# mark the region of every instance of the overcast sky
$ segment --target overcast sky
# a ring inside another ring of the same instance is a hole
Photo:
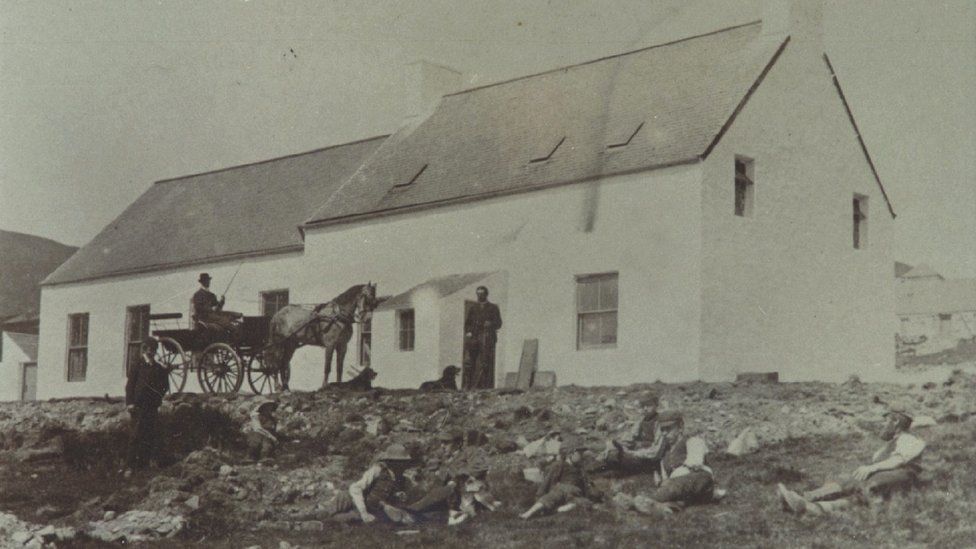
[[[758,0],[474,1],[416,0],[200,1],[0,0],[0,228],[41,235],[72,245],[84,245],[154,181],[293,153],[394,131],[407,111],[406,64],[426,58],[462,70],[467,85],[482,84],[646,46],[678,30],[707,31],[758,18]],[[949,277],[976,276],[976,37],[976,3],[972,0],[831,0],[826,21],[826,45],[897,212],[895,258],[910,263],[926,262]]]

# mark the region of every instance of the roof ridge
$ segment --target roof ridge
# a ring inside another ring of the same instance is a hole
[[[257,161],[220,168],[212,170],[168,178],[155,181],[154,185],[158,184],[175,182],[195,177],[225,172],[236,169],[259,165],[281,160],[307,155],[347,146],[359,144],[376,140],[388,138],[392,134],[383,134],[348,142],[323,147],[311,150],[275,157]]]
[[[539,72],[461,90],[443,95],[443,97],[447,97],[465,94],[471,92],[535,77],[583,66],[659,48],[665,47],[734,30],[754,25],[761,24],[761,20],[755,20],[749,22],[679,39],[606,56],[573,64],[563,66]]]

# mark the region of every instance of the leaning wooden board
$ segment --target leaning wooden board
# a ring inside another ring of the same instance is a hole
[[[538,360],[538,339],[524,339],[520,362],[516,387],[519,389],[528,389],[531,387],[534,373],[537,368]]]

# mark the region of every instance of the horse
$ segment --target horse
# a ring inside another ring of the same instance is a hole
[[[329,302],[317,305],[313,308],[300,305],[288,305],[279,310],[270,321],[268,345],[264,355],[276,368],[280,375],[282,391],[289,391],[290,362],[295,351],[301,346],[308,345],[323,347],[325,351],[324,375],[322,387],[327,387],[334,352],[337,359],[337,381],[341,381],[344,361],[347,345],[353,334],[353,324],[361,321],[376,305],[376,284],[368,283],[353,286]]]

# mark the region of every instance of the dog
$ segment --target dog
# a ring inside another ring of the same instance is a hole
[[[479,472],[463,473],[457,475],[452,479],[455,486],[455,493],[449,509],[448,524],[453,526],[477,515],[478,511],[495,511],[503,505],[492,494],[487,481],[487,471],[477,471]]]
[[[460,373],[460,369],[454,365],[449,365],[444,369],[440,379],[433,381],[428,381],[421,384],[420,389],[422,391],[437,391],[448,390],[457,391],[458,389],[456,381],[456,377]]]
[[[360,392],[369,391],[373,389],[372,384],[377,375],[376,371],[368,367],[364,369],[352,379],[344,382],[335,382],[327,386],[327,388],[341,390]]]

